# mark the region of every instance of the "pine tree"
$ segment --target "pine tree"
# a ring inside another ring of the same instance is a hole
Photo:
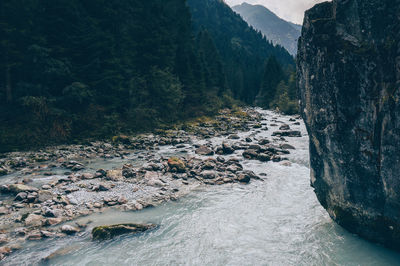
[[[262,82],[261,87],[256,99],[256,103],[257,105],[265,108],[269,108],[271,103],[274,99],[276,92],[276,87],[281,81],[285,79],[284,73],[280,65],[277,61],[275,57],[271,56],[268,60],[265,67],[265,71]]]

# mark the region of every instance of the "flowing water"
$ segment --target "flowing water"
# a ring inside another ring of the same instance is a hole
[[[59,249],[68,251],[46,263],[53,265],[281,265],[400,265],[400,254],[363,240],[347,232],[333,222],[318,202],[312,189],[309,184],[308,146],[304,125],[291,127],[302,130],[304,136],[300,138],[288,138],[290,144],[297,148],[288,156],[292,166],[287,166],[277,163],[263,163],[256,161],[242,161],[245,168],[250,169],[259,174],[266,172],[267,176],[264,181],[253,181],[248,185],[236,184],[203,188],[176,202],[166,203],[158,207],[136,212],[110,211],[81,219],[94,221],[90,226],[126,222],[138,222],[155,223],[159,225],[158,229],[136,236],[124,236],[104,242],[91,241],[89,230],[85,235],[72,237],[65,239],[44,241],[30,244],[27,248],[13,255],[5,261],[6,265],[29,265],[39,263],[41,259]],[[270,137],[272,130],[243,133],[241,136]],[[268,126],[274,114],[265,111]],[[278,117],[280,121],[289,123],[288,117]],[[214,138],[211,142],[220,143],[222,139]],[[173,151],[167,148],[160,151],[168,153]]]

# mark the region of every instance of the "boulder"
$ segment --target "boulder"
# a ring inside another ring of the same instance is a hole
[[[272,136],[285,137],[300,137],[302,136],[300,131],[288,130],[290,131],[277,131],[273,132]]]
[[[122,224],[110,225],[100,226],[93,228],[92,233],[93,239],[96,240],[104,240],[111,239],[117,236],[125,234],[136,234],[141,233],[154,228],[157,226],[153,224],[139,224],[129,223],[127,224]]]
[[[80,231],[80,229],[74,226],[68,225],[63,225],[61,228],[61,232],[62,232],[68,235],[72,235],[75,234]]]
[[[310,138],[311,183],[321,204],[335,221],[351,232],[370,240],[379,242],[395,249],[400,250],[400,122],[400,31],[400,6],[398,1],[388,0],[335,0],[319,4],[306,12],[299,47],[297,62],[298,84],[300,99],[300,107]]]
[[[29,186],[22,184],[12,184],[8,186],[9,193],[10,192],[14,194],[17,194],[21,192],[37,192],[38,190],[37,188]]]
[[[257,157],[258,153],[256,150],[248,149],[249,150],[245,150],[242,154],[244,158],[249,159],[253,159]]]
[[[43,216],[31,213],[25,218],[25,222],[24,220],[26,226],[30,226],[35,227],[41,226],[43,221],[44,221],[44,217]]]
[[[199,155],[209,156],[214,155],[214,151],[209,148],[206,146],[203,145],[201,146],[197,149],[196,149],[195,153]]]
[[[180,159],[176,157],[172,157],[168,159],[168,164],[171,170],[173,170],[179,172],[185,172],[186,170],[186,164]]]

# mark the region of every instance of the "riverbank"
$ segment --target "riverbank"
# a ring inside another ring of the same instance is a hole
[[[5,154],[0,164],[7,173],[1,179],[1,196],[0,219],[2,246],[0,250],[2,258],[16,250],[23,248],[26,241],[38,241],[45,238],[61,238],[86,231],[87,223],[71,223],[79,217],[103,212],[111,208],[132,211],[159,205],[163,202],[177,199],[200,187],[233,183],[246,184],[252,181],[259,182],[266,178],[267,173],[256,174],[243,168],[243,161],[248,160],[271,161],[285,165],[291,164],[284,159],[294,147],[286,142],[285,138],[297,137],[301,136],[300,131],[291,129],[300,125],[299,117],[291,117],[287,123],[278,120],[278,115],[270,120],[274,123],[266,124],[260,113],[252,108],[239,112],[224,111],[214,119],[183,125],[184,130],[174,130],[132,137],[122,136],[115,138],[111,143],[95,142],[86,146],[78,145],[51,147],[39,152],[22,152]],[[253,136],[262,131],[270,131],[271,138],[261,139]],[[245,131],[247,136],[242,136]]]

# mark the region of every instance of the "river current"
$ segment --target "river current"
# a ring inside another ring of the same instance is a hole
[[[14,254],[4,261],[4,265],[27,265],[38,264],[59,265],[201,265],[400,265],[400,254],[364,240],[349,233],[333,222],[326,212],[320,205],[310,185],[308,158],[308,139],[304,125],[294,125],[289,121],[290,117],[280,116],[269,111],[259,111],[264,113],[266,123],[271,130],[241,133],[240,137],[270,138],[274,127],[270,125],[277,120],[291,125],[292,129],[301,130],[303,138],[287,138],[290,144],[297,148],[288,155],[291,165],[279,163],[264,163],[257,161],[241,161],[244,167],[258,174],[267,174],[263,181],[253,180],[249,185],[233,184],[229,185],[204,187],[175,202],[169,202],[157,207],[135,212],[110,211],[81,218],[85,221],[89,220],[93,221],[86,234],[68,238],[30,243],[29,247]],[[160,225],[157,229],[135,236],[127,235],[104,242],[91,241],[90,228],[96,225],[110,224],[122,222],[153,223]],[[40,260],[57,250],[61,250],[61,255],[47,262]],[[165,147],[159,153],[173,153],[173,147]],[[217,144],[221,143],[222,139],[216,138],[209,140]],[[231,156],[239,157],[239,153]]]

